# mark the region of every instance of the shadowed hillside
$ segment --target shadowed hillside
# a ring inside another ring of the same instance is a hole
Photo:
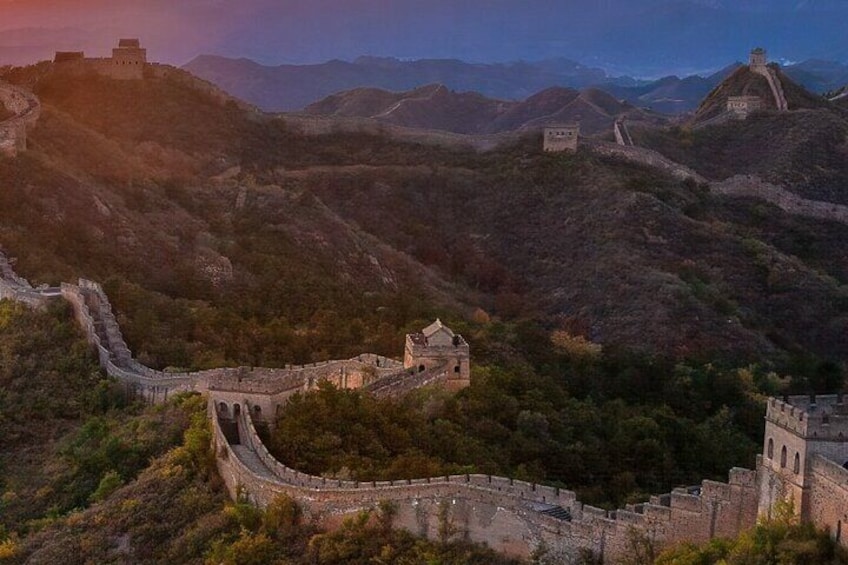
[[[401,327],[446,308],[462,318],[479,307],[498,317],[537,319],[549,327],[564,326],[598,343],[650,352],[775,360],[801,350],[836,357],[844,355],[844,256],[817,254],[812,264],[734,222],[722,228],[715,220],[740,203],[716,199],[697,186],[672,180],[654,171],[581,151],[575,156],[542,155],[535,136],[486,154],[399,142],[384,136],[349,133],[309,136],[285,128],[279,120],[247,112],[173,79],[154,79],[133,83],[47,73],[32,79],[46,109],[31,137],[32,151],[0,167],[4,185],[0,240],[18,258],[22,273],[38,281],[59,282],[80,274],[105,281],[134,350],[152,365],[201,367],[238,363],[270,365],[345,356],[368,348],[389,355],[400,349]],[[842,124],[821,119],[821,126],[787,129],[787,146],[799,163],[832,145],[838,151]],[[599,91],[544,93],[532,103],[546,112],[562,103],[606,115],[625,107]],[[829,249],[834,241],[815,225],[760,206],[763,220],[778,229],[791,223],[813,248]],[[670,156],[731,174],[745,171],[747,160],[689,158],[691,147],[668,136],[657,139]],[[757,163],[775,170],[785,148],[763,143]],[[419,93],[424,101],[448,95],[442,88]],[[743,135],[759,136],[754,120]],[[708,127],[704,143],[719,145]],[[357,322],[342,326],[332,322],[339,317]]]
[[[677,161],[685,164],[711,179],[723,179],[739,174],[755,174],[806,198],[843,204],[848,203],[848,193],[844,181],[848,172],[848,123],[839,109],[834,107],[802,110],[785,113],[763,112],[753,114],[744,121],[731,121],[692,131],[680,128],[669,130],[642,130],[635,134],[637,141],[655,149]]]

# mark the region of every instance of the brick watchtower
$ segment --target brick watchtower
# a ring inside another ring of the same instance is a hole
[[[838,516],[833,513],[834,491],[843,497],[848,495],[842,485],[831,485],[833,476],[848,475],[844,468],[848,463],[848,408],[841,394],[822,396],[791,396],[783,400],[769,399],[767,408],[763,454],[758,458],[760,481],[759,514],[771,517],[776,503],[790,501],[800,520],[813,522],[820,527],[830,528],[835,537],[840,541],[843,521],[847,517],[848,507],[841,505],[837,508]],[[843,483],[843,477],[836,482]]]
[[[759,46],[751,51],[749,58],[749,68],[752,70],[765,68],[767,64],[767,51]]]
[[[445,366],[448,373],[448,379],[445,387],[449,390],[457,390],[470,386],[470,349],[468,344],[461,335],[455,333],[438,319],[434,323],[424,329],[419,333],[407,334],[404,358],[404,368],[420,372]]]

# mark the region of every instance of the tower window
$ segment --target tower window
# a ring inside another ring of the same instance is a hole
[[[800,472],[800,457],[798,453],[796,453],[794,459],[794,466],[793,470],[795,474],[801,473]]]
[[[787,464],[787,451],[786,446],[783,446],[781,452],[781,463],[780,461],[781,468],[785,468]]]
[[[767,456],[769,459],[773,459],[774,443],[772,438],[769,438],[768,443],[767,452]]]

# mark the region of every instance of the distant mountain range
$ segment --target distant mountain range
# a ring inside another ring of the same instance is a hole
[[[263,66],[251,60],[202,55],[184,66],[186,70],[267,111],[291,111],[300,110],[333,94],[359,88],[373,88],[403,93],[431,84],[443,84],[447,89],[462,92],[476,92],[486,97],[502,100],[523,100],[552,86],[579,89],[597,87],[630,104],[664,113],[673,114],[694,110],[705,96],[741,64],[736,63],[705,77],[695,75],[682,78],[671,76],[652,81],[639,80],[629,77],[612,77],[604,70],[565,59],[497,64],[474,64],[451,59],[407,61],[390,58],[361,57],[352,62],[335,60],[315,65],[297,65]],[[812,60],[785,67],[783,72],[813,92],[833,91],[848,83],[848,65],[829,61]]]
[[[562,87],[552,87],[521,101],[506,101],[488,98],[476,93],[458,93],[438,84],[433,84],[410,91],[397,93],[371,88],[360,88],[336,94],[307,107],[304,113],[348,117],[365,117],[400,126],[441,130],[465,134],[489,134],[537,128],[546,124],[580,122],[582,133],[593,134],[611,129],[614,120],[625,118],[631,123],[658,124],[664,121],[663,117],[635,107],[595,88],[588,88],[581,91]]]
[[[641,83],[630,78],[612,79],[602,69],[586,67],[576,62],[563,59],[550,60],[537,63],[475,64],[450,59],[406,61],[390,58],[361,57],[352,62],[335,60],[315,65],[284,65],[273,67],[264,66],[247,59],[231,59],[203,54],[184,66],[186,70],[217,85],[235,95],[270,111],[285,111],[298,110],[327,96],[342,91],[360,87],[370,87],[399,91],[405,91],[434,83],[443,84],[451,89],[476,92],[494,98],[520,100],[548,87],[559,85],[580,88],[595,84],[612,82],[625,86],[634,86]]]

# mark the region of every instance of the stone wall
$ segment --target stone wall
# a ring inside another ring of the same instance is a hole
[[[810,470],[811,474],[809,500],[810,512],[805,518],[813,523],[819,528],[828,530],[833,538],[843,546],[848,548],[848,538],[845,531],[848,524],[848,470],[832,461],[821,456],[817,456],[811,460]]]
[[[756,176],[744,175],[738,175],[719,183],[713,184],[710,189],[713,193],[722,195],[759,198],[776,206],[785,212],[812,218],[834,221],[848,225],[848,206],[828,202],[809,200],[790,192],[779,186],[764,182]]]
[[[446,512],[458,536],[488,545],[500,552],[525,558],[542,544],[554,555],[564,559],[586,550],[613,563],[630,554],[635,537],[645,536],[659,547],[683,540],[704,541],[716,536],[733,536],[755,524],[757,508],[755,475],[752,471],[733,469],[728,484],[708,481],[693,489],[679,489],[667,495],[654,497],[647,503],[612,512],[582,505],[572,491],[487,475],[459,475],[411,480],[363,483],[312,476],[287,467],[274,459],[266,449],[253,426],[250,404],[241,405],[239,412],[239,445],[229,445],[215,416],[217,408],[212,400],[208,409],[213,421],[218,468],[231,494],[241,493],[260,506],[266,505],[278,494],[284,493],[301,502],[310,517],[326,523],[337,523],[341,517],[374,507],[381,501],[393,501],[398,511],[395,525],[434,539],[439,531],[440,515]],[[559,506],[570,514],[570,519],[558,519],[542,511]]]
[[[767,81],[775,101],[775,105],[778,111],[788,111],[788,105],[782,86],[781,82],[775,70],[767,66],[755,65],[750,66],[751,71],[764,77]]]
[[[0,154],[12,157],[25,150],[27,145],[27,130],[35,124],[40,115],[41,108],[38,99],[30,92],[4,82],[0,81],[0,100],[7,109],[16,115],[0,123]]]
[[[635,145],[627,127],[625,121],[615,121],[613,132],[617,144],[623,146],[631,146]]]
[[[718,536],[731,537],[755,525],[760,498],[776,474],[760,457],[757,472],[733,468],[728,483],[709,481],[612,512],[583,505],[572,491],[495,476],[473,474],[366,483],[313,476],[290,468],[275,460],[257,434],[253,419],[268,421],[280,411],[291,395],[316,385],[316,378],[343,378],[350,369],[369,367],[369,374],[384,370],[373,382],[376,394],[394,394],[446,378],[443,368],[410,375],[401,369],[397,361],[366,354],[354,359],[279,369],[223,368],[192,373],[172,374],[150,369],[130,358],[107,297],[98,284],[83,280],[77,285],[63,284],[59,294],[71,303],[77,320],[96,352],[105,371],[154,403],[177,391],[190,390],[207,393],[218,469],[232,497],[241,492],[258,505],[266,505],[282,492],[297,500],[309,516],[332,527],[345,517],[389,500],[397,507],[396,526],[433,539],[448,521],[457,536],[485,544],[500,552],[525,558],[538,548],[545,547],[555,559],[566,562],[584,550],[612,564],[632,554],[634,540],[646,540],[658,548],[682,541],[702,542]],[[816,458],[810,464],[809,502],[815,503],[808,515],[818,523],[831,526],[835,518],[839,532],[848,490],[844,485],[847,471]],[[772,399],[768,413],[774,426],[799,435],[812,433],[809,416],[800,416],[810,412]],[[56,296],[55,289],[34,289],[14,274],[8,261],[0,260],[1,287],[23,291]],[[238,439],[228,442],[218,419],[237,422]],[[818,405],[830,407],[831,400],[821,397]]]
[[[597,153],[608,156],[617,157],[629,161],[655,168],[667,173],[676,178],[683,180],[691,178],[700,183],[707,183],[706,179],[691,169],[673,161],[655,151],[642,147],[618,145],[620,144],[594,140],[586,143]]]
[[[739,117],[736,113],[725,110],[719,114],[708,119],[695,124],[692,128],[695,131],[711,126],[723,124],[736,119]]]
[[[50,300],[57,295],[56,289],[46,288],[36,289],[24,278],[17,276],[8,260],[4,254],[0,251],[0,299],[7,299],[23,303],[34,308],[41,308]]]

